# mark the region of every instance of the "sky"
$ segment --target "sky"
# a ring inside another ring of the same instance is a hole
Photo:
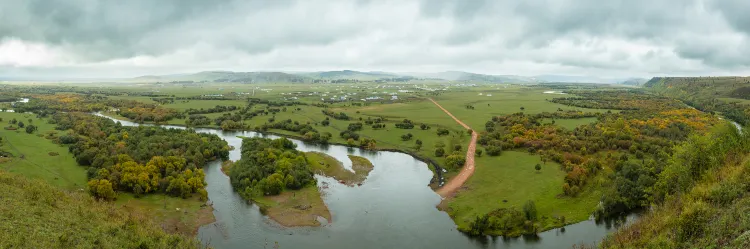
[[[547,74],[610,77],[692,76],[705,75],[750,75],[750,7],[750,1],[744,0],[451,0],[197,0],[23,0],[0,0],[0,78],[25,77],[50,78],[107,78],[186,73],[213,70],[244,71],[306,71],[349,70],[404,72],[466,71],[485,74],[533,76]]]

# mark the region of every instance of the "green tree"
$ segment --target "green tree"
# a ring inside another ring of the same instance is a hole
[[[19,121],[17,124],[20,128],[24,128],[25,124],[23,122]]]
[[[466,161],[464,156],[458,153],[454,153],[446,157],[446,165],[451,168],[456,169],[460,168],[464,165]]]
[[[526,202],[523,207],[524,214],[526,219],[530,221],[533,221],[537,219],[537,210],[534,202],[530,200]]]
[[[446,151],[442,148],[436,148],[435,151],[435,155],[436,157],[440,157],[444,156],[445,152]]]
[[[541,170],[541,165],[537,163],[535,166],[535,168],[537,172]]]
[[[37,130],[37,127],[33,125],[27,125],[25,129],[26,133],[30,134]]]

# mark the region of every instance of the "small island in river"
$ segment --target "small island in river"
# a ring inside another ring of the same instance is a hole
[[[311,226],[320,226],[323,217],[328,223],[332,222],[331,215],[321,196],[321,191],[313,175],[317,174],[333,178],[348,186],[361,185],[373,168],[372,163],[366,158],[350,155],[353,172],[345,168],[341,162],[332,157],[322,153],[312,152],[304,153],[296,150],[296,144],[285,138],[273,139],[257,138],[243,138],[242,153],[241,159],[236,162],[225,162],[221,170],[229,176],[233,188],[245,199],[258,205],[264,214],[284,227]]]

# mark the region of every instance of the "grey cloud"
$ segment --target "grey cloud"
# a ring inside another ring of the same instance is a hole
[[[301,69],[327,67],[334,69],[359,68],[429,67],[471,71],[475,65],[485,70],[514,70],[510,67],[498,68],[496,65],[531,64],[552,69],[573,68],[586,72],[590,71],[630,73],[644,72],[650,66],[678,72],[727,68],[741,72],[750,69],[750,60],[739,55],[750,53],[750,43],[745,42],[750,34],[750,2],[743,0],[528,0],[524,1],[478,0],[360,0],[356,1],[334,0],[253,0],[249,1],[235,0],[207,1],[199,0],[132,0],[126,1],[104,0],[0,0],[0,40],[12,38],[49,45],[74,55],[77,60],[70,70],[115,67],[101,64],[143,56],[153,59],[145,65],[155,70],[192,70],[204,68],[260,68],[272,70],[276,67]],[[144,68],[122,70],[140,72]],[[668,61],[676,66],[663,66]],[[512,71],[496,72],[513,75]],[[711,39],[705,37],[729,37]]]

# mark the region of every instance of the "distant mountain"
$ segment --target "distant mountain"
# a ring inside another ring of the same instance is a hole
[[[220,71],[207,71],[191,74],[159,75],[147,75],[125,80],[132,82],[184,82],[207,83],[222,82],[245,83],[308,83],[331,82],[339,83],[361,81],[407,81],[415,79],[421,79],[468,82],[501,83],[591,83],[620,84],[639,86],[646,82],[646,79],[636,78],[621,79],[613,78],[603,78],[587,76],[553,75],[541,75],[532,77],[513,75],[498,75],[482,74],[459,71],[450,71],[431,73],[421,73],[409,72],[403,73],[381,72],[369,72],[349,70],[339,71],[301,72],[242,72]]]
[[[420,78],[437,79],[451,81],[469,81],[478,82],[501,83],[533,83],[538,81],[535,78],[522,76],[510,75],[496,75],[480,74],[458,71],[445,71],[447,72],[431,73],[405,73],[401,74],[415,77]]]
[[[619,82],[619,84],[635,86],[641,86],[647,82],[649,81],[649,79],[639,78],[632,78]]]
[[[342,80],[346,79],[351,80],[360,80],[365,81],[370,80],[387,79],[400,78],[404,76],[385,72],[365,72],[349,70],[344,70],[342,71],[331,71],[315,72],[295,73],[298,75],[312,78],[316,79],[335,80]]]
[[[534,77],[542,82],[555,83],[605,83],[609,84],[618,83],[619,80],[611,78],[604,78],[588,76],[583,76],[561,75],[539,75]]]
[[[154,76],[152,75],[133,78],[132,81],[145,82],[199,82],[214,83],[230,82],[237,83],[301,83],[312,82],[313,78],[298,75],[279,72],[241,72],[219,71],[206,71],[193,74],[184,74],[160,76]]]

